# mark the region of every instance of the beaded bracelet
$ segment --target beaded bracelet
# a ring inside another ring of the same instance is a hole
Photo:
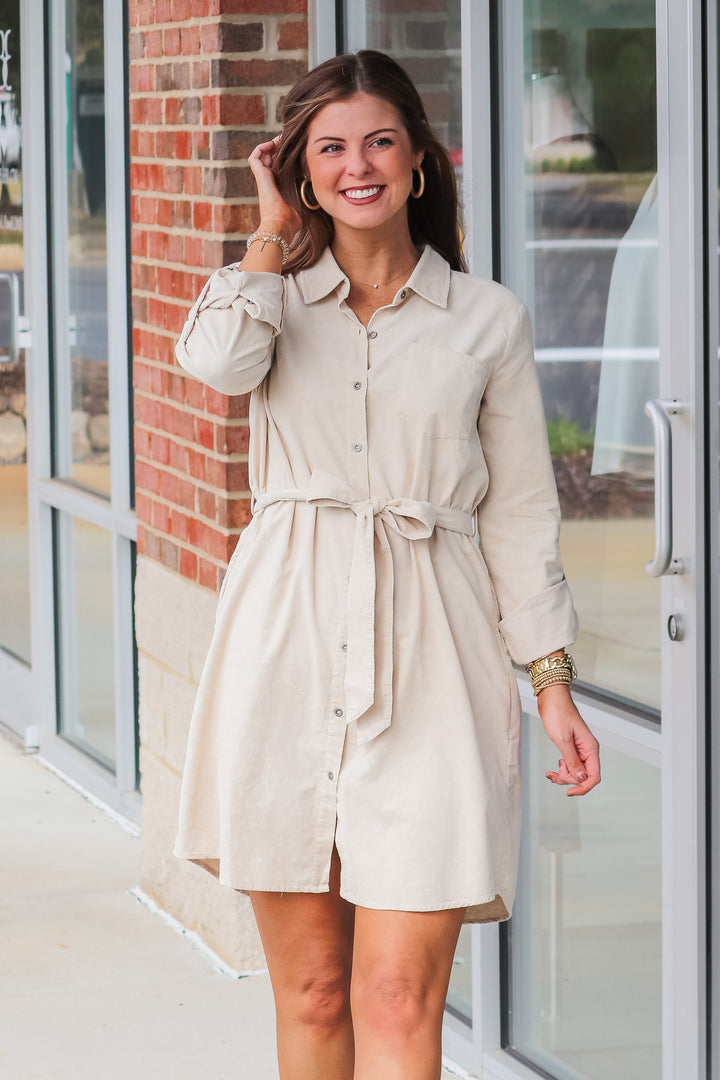
[[[248,250],[255,241],[263,241],[263,246],[268,242],[272,242],[276,244],[281,248],[282,254],[282,262],[284,264],[288,260],[290,252],[288,243],[279,235],[275,233],[265,233],[255,232],[246,240],[246,246]]]

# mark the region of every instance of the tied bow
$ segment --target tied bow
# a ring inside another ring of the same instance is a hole
[[[329,473],[314,470],[307,488],[266,494],[257,498],[256,507],[258,511],[273,503],[284,501],[306,502],[311,505],[351,510],[356,517],[347,598],[347,661],[345,679],[345,717],[347,722],[357,721],[358,744],[367,743],[389,727],[392,713],[393,659],[393,609],[394,575],[392,554],[387,534],[387,528],[411,541],[429,539],[437,526],[467,535],[473,535],[473,518],[466,512],[411,499],[394,499],[362,495],[341,479]]]

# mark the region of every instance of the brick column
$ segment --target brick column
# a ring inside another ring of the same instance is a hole
[[[247,900],[220,886],[207,873],[172,857],[180,783],[191,710],[214,619],[215,594],[237,537],[249,518],[247,397],[223,397],[183,373],[174,359],[174,345],[191,304],[212,271],[244,255],[244,240],[258,222],[253,180],[246,159],[253,146],[279,132],[278,105],[291,84],[307,69],[307,0],[130,0],[130,133],[136,480],[139,533],[136,591],[136,633],[138,642],[143,823],[141,887],[238,969],[257,968],[263,959]]]
[[[247,155],[257,143],[278,133],[278,104],[286,91],[307,68],[307,0],[130,0],[130,90],[136,484],[140,552],[206,587],[216,590],[238,535],[249,519],[247,398],[227,398],[185,376],[174,360],[173,349],[188,310],[210,272],[244,255],[244,240],[257,224],[257,207]]]

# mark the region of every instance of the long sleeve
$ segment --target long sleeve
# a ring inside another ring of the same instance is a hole
[[[219,270],[210,277],[190,312],[175,350],[178,362],[188,372],[221,393],[232,395],[247,393],[260,384],[271,366],[275,339],[282,326],[285,290],[285,280],[278,274],[242,271],[236,268],[228,267]]]
[[[522,665],[576,640],[577,618],[560,560],[559,545],[560,512],[547,440],[546,425],[533,354],[532,331],[527,310],[522,304],[512,322],[504,354],[490,376],[480,411],[479,434],[489,474],[488,490],[478,509],[479,542],[497,595],[501,618],[500,631],[513,659]]]

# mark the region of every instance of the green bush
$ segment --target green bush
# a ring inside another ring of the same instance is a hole
[[[547,427],[550,450],[553,457],[563,455],[575,455],[592,448],[594,439],[592,432],[580,430],[578,423],[564,419],[547,420]]]

